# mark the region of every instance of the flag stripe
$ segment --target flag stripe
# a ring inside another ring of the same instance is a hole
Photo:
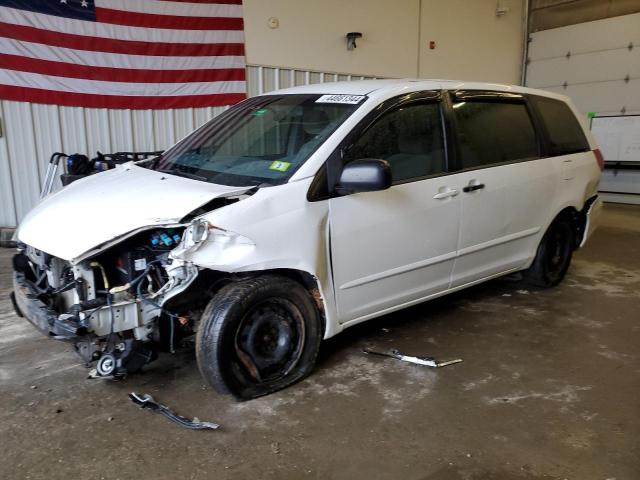
[[[227,93],[203,95],[177,96],[116,96],[53,91],[42,89],[11,86],[0,84],[0,98],[17,101],[72,106],[82,106],[90,108],[137,109],[166,109],[196,107],[221,106],[232,105],[246,99],[245,93]]]
[[[110,53],[133,54],[155,56],[220,56],[231,55],[235,56],[244,55],[244,44],[240,43],[184,44],[122,40],[52,32],[35,28],[0,22],[0,36],[37,43],[70,48],[79,48],[83,50]]]
[[[212,4],[204,5],[195,4],[187,6],[183,3],[179,3],[171,1],[129,0],[95,0],[96,7],[125,11],[156,14],[195,17],[231,17],[242,18],[242,8],[241,4],[211,5]]]
[[[144,83],[91,80],[56,76],[4,69],[0,71],[0,84],[22,87],[28,87],[65,92],[123,96],[160,95],[168,96],[193,95],[206,95],[218,93],[245,92],[246,85],[244,81],[193,82],[183,83],[160,83],[156,82]]]
[[[111,53],[107,56],[100,52],[93,52],[61,47],[56,47],[0,37],[0,53],[4,54],[15,55],[43,60],[101,67],[159,70],[167,69],[172,70],[184,69],[188,70],[230,68],[245,68],[244,57],[240,56],[152,56]]]
[[[167,29],[190,30],[243,30],[243,18],[215,17],[192,17],[149,14],[123,11],[96,7],[96,17],[98,22],[118,25],[156,29]]]
[[[62,34],[70,34],[109,39],[131,41],[156,42],[171,44],[176,43],[180,44],[189,43],[205,44],[220,43],[244,43],[244,32],[240,30],[190,30],[155,28],[140,28],[97,22],[76,20],[56,16],[24,11],[3,6],[0,10],[0,22],[36,28]],[[82,43],[78,43],[75,47],[83,48]],[[4,30],[0,29],[0,35],[5,35]]]
[[[242,0],[158,0],[158,1],[175,3],[174,2],[180,3],[209,4],[227,4],[242,5]]]
[[[185,70],[155,70],[99,67],[57,62],[30,58],[14,55],[0,54],[0,68],[18,71],[36,73],[61,77],[108,81],[125,82],[149,83],[212,82],[220,81],[245,80],[245,68],[235,69],[207,69]]]

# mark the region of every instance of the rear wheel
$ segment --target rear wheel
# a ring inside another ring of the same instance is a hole
[[[531,267],[524,272],[524,279],[530,284],[541,287],[553,287],[560,283],[564,277],[569,267],[571,261],[575,243],[575,234],[571,218],[567,214],[557,218],[550,226],[542,239]]]
[[[310,295],[302,285],[287,277],[276,275],[263,275],[227,285],[216,294],[205,310],[197,333],[196,352],[199,368],[206,381],[219,393],[229,393],[240,399],[249,399],[264,395],[286,387],[308,375],[313,368],[322,336],[318,312]]]

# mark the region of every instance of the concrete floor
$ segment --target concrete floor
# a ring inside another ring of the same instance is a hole
[[[584,250],[577,252],[565,283],[552,290],[536,291],[502,279],[357,326],[324,343],[317,368],[310,378],[291,388],[265,398],[239,404],[204,387],[191,350],[186,349],[149,366],[145,373],[120,382],[86,379],[87,372],[67,345],[46,339],[13,314],[8,300],[11,251],[0,248],[0,479],[125,479],[130,478],[179,479],[364,479],[502,480],[569,479],[640,479],[640,207],[606,205],[604,224]],[[191,431],[180,429],[159,416],[134,407],[127,398],[128,391],[150,393],[182,414],[222,423],[220,431]],[[462,357],[465,362],[436,371],[388,359],[365,356],[360,351],[366,346],[445,358]]]

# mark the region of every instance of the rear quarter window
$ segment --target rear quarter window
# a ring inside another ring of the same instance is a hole
[[[589,144],[581,126],[573,112],[565,102],[555,99],[537,96],[531,96],[531,101],[535,106],[544,124],[549,144],[549,152],[552,156],[563,155],[591,150]]]

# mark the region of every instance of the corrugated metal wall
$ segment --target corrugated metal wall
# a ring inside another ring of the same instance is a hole
[[[193,108],[165,110],[115,110],[33,104],[21,102],[0,101],[0,227],[13,227],[38,201],[41,183],[44,178],[49,158],[54,152],[83,153],[94,156],[97,150],[106,153],[121,151],[152,151],[165,149],[211,118],[221,113],[226,107]],[[248,94],[252,96],[280,88],[317,83],[371,78],[336,73],[296,70],[252,65],[247,67]],[[57,179],[56,188],[61,187]]]

